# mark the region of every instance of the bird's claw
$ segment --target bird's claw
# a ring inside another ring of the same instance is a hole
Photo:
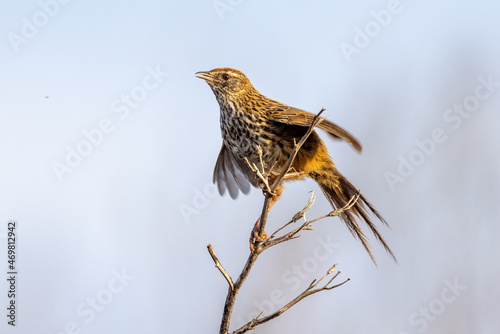
[[[255,248],[256,244],[263,242],[269,239],[269,237],[265,231],[261,231],[261,233],[259,233],[260,221],[260,216],[259,218],[255,224],[253,229],[252,229],[249,241],[250,243],[250,248],[251,252],[253,252]]]
[[[270,188],[270,187],[269,183],[266,183],[261,180],[259,183],[259,187],[260,187],[262,191],[265,196],[269,194],[269,195],[274,196],[276,196],[276,193],[274,193],[269,190]]]

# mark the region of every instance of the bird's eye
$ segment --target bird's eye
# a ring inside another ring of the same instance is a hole
[[[230,76],[228,75],[230,74],[224,73],[223,72],[222,77],[224,80],[228,80]]]

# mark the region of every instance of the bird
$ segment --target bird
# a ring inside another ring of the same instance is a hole
[[[220,108],[220,126],[222,137],[222,146],[215,165],[213,180],[217,185],[220,195],[224,195],[227,189],[231,198],[236,199],[239,192],[247,194],[252,187],[262,186],[256,171],[250,166],[263,166],[271,179],[276,178],[284,167],[296,143],[308,130],[315,118],[314,114],[285,104],[269,98],[260,93],[252,84],[244,73],[236,69],[224,67],[206,71],[195,72],[196,77],[203,79],[212,89]],[[376,264],[368,237],[360,226],[359,221],[365,223],[390,256],[397,262],[396,257],[369,215],[375,216],[385,227],[389,225],[375,208],[337,168],[324,143],[314,129],[298,152],[284,180],[276,189],[271,207],[283,192],[283,183],[308,178],[315,180],[334,210],[344,208],[353,197],[359,196],[355,202],[349,209],[341,210],[340,219],[346,225],[353,236],[361,242],[372,260]],[[323,118],[317,127],[336,139],[340,139],[348,143],[358,152],[363,151],[359,141],[343,128]],[[257,229],[258,219],[253,232]]]

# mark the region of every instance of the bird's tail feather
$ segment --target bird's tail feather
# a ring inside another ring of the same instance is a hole
[[[357,198],[354,204],[348,209],[342,211],[339,216],[341,220],[345,223],[354,237],[359,239],[375,264],[376,264],[367,235],[363,231],[358,223],[356,218],[360,218],[370,229],[374,235],[396,262],[397,261],[391,249],[370,218],[369,211],[385,225],[389,226],[381,215],[374,207],[354,186],[351,182],[350,182],[333,166],[323,172],[311,176],[319,185],[332,207],[336,210],[346,207],[351,199]]]

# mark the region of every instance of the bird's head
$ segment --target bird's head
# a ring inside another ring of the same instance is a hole
[[[197,72],[196,76],[206,81],[212,89],[217,97],[221,95],[227,96],[244,94],[254,90],[254,88],[245,74],[238,70],[230,68],[217,68],[210,71],[204,72]]]

